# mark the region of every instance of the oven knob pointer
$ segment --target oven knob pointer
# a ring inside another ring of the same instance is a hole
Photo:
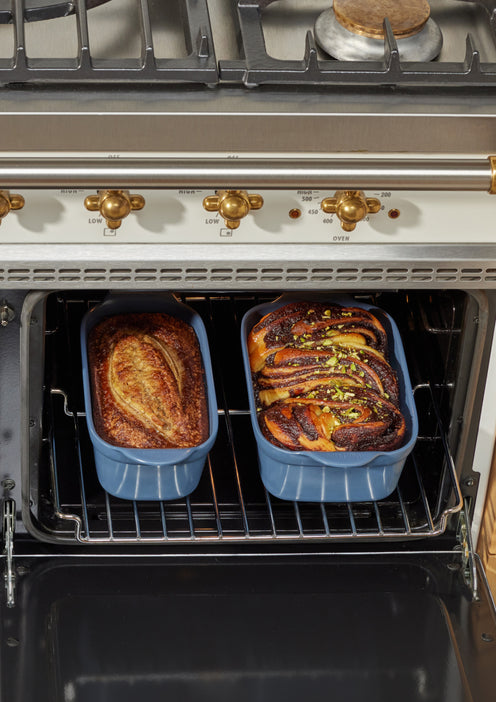
[[[321,207],[324,212],[328,214],[336,214],[341,222],[341,226],[344,231],[350,232],[354,230],[357,223],[361,221],[370,214],[374,214],[380,211],[381,205],[380,201],[375,198],[367,198],[362,191],[354,190],[345,190],[335,192],[334,197],[326,198],[321,202]]]
[[[264,203],[263,198],[257,194],[249,194],[243,190],[218,190],[215,196],[206,197],[203,201],[203,206],[206,211],[211,212],[218,212],[225,222],[226,227],[233,230],[239,228],[241,219],[248,215],[251,210],[256,210],[261,209]]]
[[[86,208],[90,211],[98,211],[105,218],[108,228],[113,229],[117,229],[122,225],[122,220],[128,216],[131,211],[141,210],[145,205],[145,201],[143,197],[139,195],[131,195],[127,190],[102,190],[97,192],[99,194],[86,197],[84,203]]]
[[[11,210],[19,210],[23,208],[25,203],[24,199],[21,195],[15,194],[10,194],[9,191],[0,190],[0,223],[5,216],[8,215]]]

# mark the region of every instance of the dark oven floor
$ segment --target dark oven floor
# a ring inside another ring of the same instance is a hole
[[[204,470],[200,484],[190,497],[172,502],[135,502],[116,499],[103,491],[98,482],[85,419],[79,341],[80,322],[86,310],[103,299],[106,293],[66,293],[51,293],[46,301],[43,406],[43,431],[38,443],[29,449],[39,455],[30,457],[30,471],[32,528],[41,539],[90,543],[135,543],[249,541],[309,541],[381,538],[401,539],[439,534],[445,529],[447,517],[459,507],[460,496],[446,434],[450,420],[462,343],[462,327],[466,296],[462,293],[387,293],[359,296],[386,310],[398,324],[406,353],[420,424],[419,437],[413,452],[409,457],[396,491],[380,502],[326,504],[286,502],[268,495],[259,477],[256,447],[251,427],[240,346],[240,325],[243,314],[257,303],[275,299],[276,295],[231,294],[180,295],[203,318],[208,332],[219,410],[219,434]]]

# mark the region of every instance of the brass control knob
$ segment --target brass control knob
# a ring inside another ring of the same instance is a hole
[[[4,217],[8,215],[11,210],[19,210],[23,208],[25,203],[24,199],[21,195],[15,194],[10,194],[9,191],[0,190],[0,224]]]
[[[257,194],[249,194],[243,190],[218,190],[215,196],[206,197],[203,201],[203,205],[204,209],[210,212],[218,212],[225,222],[227,228],[232,229],[237,229],[240,225],[240,221],[249,214],[251,210],[260,210],[264,203],[263,198]]]
[[[107,225],[110,229],[117,229],[122,225],[122,220],[128,216],[131,211],[141,210],[145,205],[145,199],[140,195],[130,195],[127,190],[99,190],[98,194],[86,197],[84,203],[86,208],[90,211],[99,211],[101,215],[105,218]]]
[[[333,197],[324,199],[321,204],[321,208],[325,213],[337,215],[341,222],[341,226],[345,231],[350,232],[354,230],[357,223],[361,221],[369,214],[377,213],[381,209],[381,204],[379,200],[375,198],[366,198],[362,191],[352,190],[346,190],[342,191],[337,191]]]

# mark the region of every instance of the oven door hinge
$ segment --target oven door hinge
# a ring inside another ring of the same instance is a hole
[[[479,599],[478,588],[478,578],[470,524],[468,504],[466,500],[464,500],[462,508],[459,514],[457,537],[459,544],[458,548],[462,554],[462,566],[464,579],[471,592],[474,601]]]
[[[4,575],[6,594],[7,606],[12,608],[15,604],[15,572],[13,560],[14,537],[16,514],[16,504],[14,499],[10,498],[5,498],[2,507],[3,536],[4,544],[5,566]]]

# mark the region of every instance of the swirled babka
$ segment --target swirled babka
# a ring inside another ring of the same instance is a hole
[[[259,423],[263,435],[276,446],[293,450],[344,451],[392,450],[401,446],[405,436],[405,420],[399,408],[399,391],[397,377],[387,359],[387,334],[379,320],[368,311],[360,308],[303,301],[286,305],[266,315],[252,329],[248,338],[248,348]]]

